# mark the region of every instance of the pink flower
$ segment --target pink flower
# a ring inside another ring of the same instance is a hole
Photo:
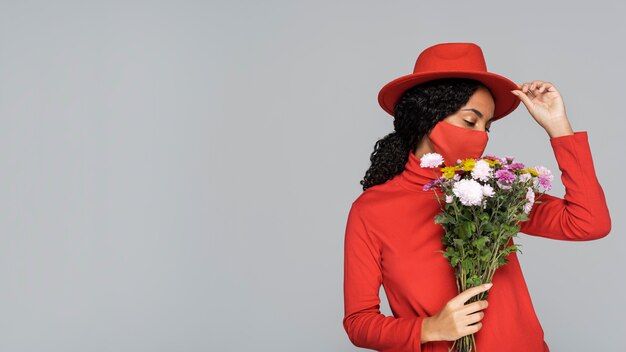
[[[539,178],[538,183],[547,191],[551,189],[551,181],[552,181],[554,177],[549,169],[546,168],[542,166],[535,166],[534,168],[537,172],[539,174]]]
[[[511,184],[515,181],[515,174],[512,172],[508,170],[504,169],[500,169],[495,172],[495,175],[497,179],[497,184],[503,189],[509,189],[511,188]]]
[[[487,159],[494,160],[499,160],[499,158],[493,155],[485,155],[481,158]]]
[[[525,166],[524,164],[519,162],[514,162],[516,163],[512,163],[504,167],[507,169],[510,170],[516,170],[525,168]]]

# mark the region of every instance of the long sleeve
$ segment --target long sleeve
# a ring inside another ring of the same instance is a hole
[[[414,351],[421,351],[421,332],[423,317],[402,317],[386,316],[381,314],[379,292],[382,281],[380,243],[370,235],[366,228],[358,207],[353,203],[349,213],[345,232],[344,251],[344,311],[343,326],[350,340],[355,346],[387,352]]]
[[[607,236],[611,229],[611,220],[603,190],[597,179],[590,149],[587,132],[583,131],[568,135],[550,138],[550,142],[554,152],[561,174],[561,179],[565,188],[565,194],[564,199],[545,193],[536,199],[542,203],[534,204],[529,215],[529,220],[520,223],[520,232],[535,236],[544,237],[558,240],[577,241],[594,240]]]

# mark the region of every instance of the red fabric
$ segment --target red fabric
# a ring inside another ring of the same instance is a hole
[[[432,169],[421,168],[417,156],[410,154],[404,171],[385,183],[368,188],[352,203],[346,225],[344,249],[344,311],[343,325],[350,340],[355,346],[386,352],[413,351],[447,352],[452,341],[435,341],[421,344],[421,328],[424,317],[435,315],[447,302],[458,294],[453,269],[438,250],[443,250],[441,239],[443,228],[434,222],[434,216],[441,210],[432,190],[423,192],[421,186],[435,177]],[[521,233],[564,241],[584,241],[600,239],[611,231],[611,221],[603,190],[597,179],[588,142],[587,131],[549,139],[561,173],[561,179],[566,190],[564,199],[546,194],[538,198],[542,203],[533,205],[528,221],[521,223]],[[524,352],[550,351],[544,340],[544,333],[534,309],[515,251],[509,255],[509,262],[495,271],[488,299],[489,307],[484,310],[483,328],[475,334],[478,352],[498,351]],[[381,315],[379,293],[381,283],[384,288],[393,316]],[[556,180],[558,173],[553,171]]]

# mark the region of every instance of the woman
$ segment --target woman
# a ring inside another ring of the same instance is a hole
[[[441,254],[443,228],[433,221],[441,206],[429,191],[421,190],[424,184],[436,178],[432,168],[421,168],[419,157],[428,152],[439,152],[448,166],[460,158],[481,156],[488,139],[488,134],[494,122],[510,113],[522,102],[535,120],[547,133],[558,164],[566,191],[564,199],[544,194],[540,203],[534,205],[527,221],[520,224],[522,233],[558,240],[582,241],[602,238],[610,232],[611,222],[603,190],[596,177],[586,131],[573,132],[567,117],[561,96],[553,83],[537,80],[518,85],[499,75],[487,71],[480,47],[472,43],[442,43],[428,48],[419,55],[413,73],[389,82],[379,93],[380,106],[394,117],[394,131],[376,143],[371,159],[372,164],[361,183],[364,191],[352,204],[346,226],[344,250],[344,327],[351,342],[356,346],[382,351],[448,351],[455,339],[475,332],[477,351],[549,351],[542,328],[536,315],[515,251],[509,255],[509,263],[499,268],[493,276],[492,287],[473,287],[459,294],[453,269]],[[383,284],[393,316],[386,316],[380,313],[379,289]],[[490,289],[488,300],[464,304],[469,298]]]

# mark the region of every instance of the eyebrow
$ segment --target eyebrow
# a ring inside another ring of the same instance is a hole
[[[481,118],[483,118],[484,117],[482,113],[479,111],[473,108],[468,108],[466,109],[461,109],[463,110],[472,111],[476,114]],[[492,117],[487,121],[489,121],[494,118]]]

